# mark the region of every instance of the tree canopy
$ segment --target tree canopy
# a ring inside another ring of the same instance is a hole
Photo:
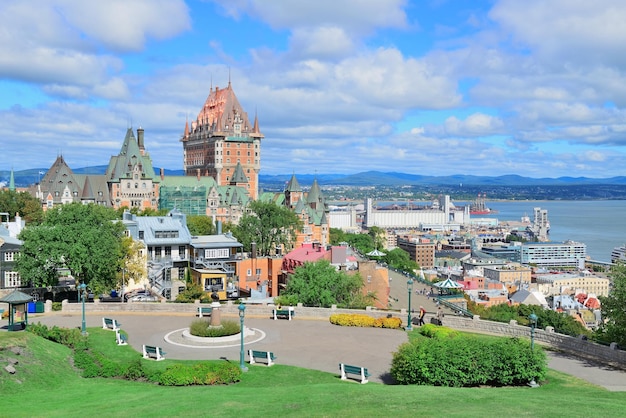
[[[257,246],[257,253],[262,256],[274,255],[276,247],[283,247],[287,250],[292,249],[297,236],[297,232],[302,229],[302,222],[294,212],[287,208],[271,202],[253,201],[249,205],[250,213],[243,215],[238,225],[233,227],[232,232],[239,242],[243,244],[245,251],[251,251],[251,243],[255,242]]]
[[[363,286],[363,278],[358,274],[348,274],[343,271],[339,271],[326,260],[316,262],[308,262],[297,268],[289,279],[286,289],[282,294],[288,297],[295,296],[299,302],[306,306],[323,307],[328,308],[334,305],[351,308],[362,308],[373,303],[371,299],[360,294]]]
[[[21,218],[28,224],[37,224],[41,222],[44,214],[40,203],[38,199],[25,192],[18,192],[10,190],[0,190],[0,212],[5,212],[9,214],[12,221],[17,213],[19,213]]]
[[[117,217],[115,210],[93,204],[85,205],[78,203],[56,206],[46,212],[41,225],[27,226],[20,235],[23,245],[16,262],[16,267],[24,283],[30,283],[34,286],[49,286],[58,284],[58,269],[67,268],[72,276],[88,285],[92,290],[100,292],[116,287],[118,274],[122,266],[123,249],[122,240],[124,229],[123,223],[114,221]]]
[[[602,318],[604,320],[599,329],[597,335],[598,339],[608,343],[615,342],[622,348],[626,347],[626,264],[619,264],[613,267],[611,274],[613,285],[608,296],[604,297],[600,296]]]
[[[186,218],[186,222],[190,233],[195,236],[202,235],[211,235],[215,233],[215,227],[211,218],[205,215],[187,215]]]

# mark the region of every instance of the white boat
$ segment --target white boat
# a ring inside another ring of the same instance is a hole
[[[615,247],[612,252],[611,255],[611,261],[612,263],[621,262],[626,262],[626,244],[624,245],[619,247]]]

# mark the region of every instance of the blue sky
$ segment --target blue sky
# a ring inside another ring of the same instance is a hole
[[[48,167],[61,154],[72,168],[106,164],[119,151],[128,126],[145,128],[145,144],[155,166],[182,170],[182,146],[179,141],[187,118],[194,120],[212,86],[225,87],[229,80],[251,119],[256,112],[265,138],[262,144],[262,174],[353,173],[369,170],[396,171],[427,175],[477,174],[490,175],[517,174],[530,177],[582,176],[599,178],[625,175],[626,123],[626,5],[623,1],[533,0],[420,0],[301,0],[111,0],[95,2],[80,0],[3,0],[0,9],[0,170]]]

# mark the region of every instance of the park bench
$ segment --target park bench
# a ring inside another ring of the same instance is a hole
[[[198,309],[198,316],[201,317],[206,316],[210,316],[212,312],[212,307],[207,307],[199,306]]]
[[[104,329],[117,330],[121,329],[121,324],[114,319],[106,318],[102,317],[102,328]]]
[[[278,317],[282,317],[286,318],[290,321],[295,315],[295,311],[292,309],[274,309],[273,312],[273,319],[277,321]]]
[[[359,375],[360,379],[360,384],[364,384],[368,382],[367,377],[371,376],[366,368],[362,367],[349,365],[341,363],[340,362],[339,367],[342,380],[347,380],[347,374]]]
[[[248,352],[250,359],[250,364],[254,364],[256,363],[255,359],[264,359],[267,361],[267,365],[270,366],[274,364],[273,361],[277,358],[274,354],[274,353],[268,351],[264,351],[248,350]]]
[[[117,345],[126,345],[128,344],[127,339],[125,335],[120,333],[119,329],[117,329],[115,330],[116,334],[116,341]]]
[[[154,358],[158,361],[163,360],[166,358],[164,357],[166,353],[163,351],[161,347],[144,345],[143,346],[142,350],[143,354],[143,358],[147,359],[152,358]]]

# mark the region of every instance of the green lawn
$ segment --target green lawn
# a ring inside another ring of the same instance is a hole
[[[452,388],[417,386],[393,386],[371,383],[361,385],[353,381],[343,382],[334,374],[280,365],[271,366],[252,365],[239,384],[226,386],[164,387],[153,384],[110,379],[83,379],[71,365],[71,352],[66,347],[50,342],[26,332],[0,333],[0,366],[4,369],[8,356],[19,359],[16,375],[0,371],[0,417],[66,417],[95,415],[99,417],[120,416],[148,417],[152,416],[185,417],[227,416],[370,417],[440,417],[530,416],[607,417],[625,416],[626,397],[624,393],[610,392],[567,375],[551,370],[540,388]],[[102,339],[103,350],[119,358],[136,358],[141,355],[128,346],[117,347],[111,332],[89,328],[90,338]],[[147,367],[166,367],[176,362],[172,360],[158,362],[145,360]],[[7,350],[9,346],[26,347],[24,355],[16,356]]]

